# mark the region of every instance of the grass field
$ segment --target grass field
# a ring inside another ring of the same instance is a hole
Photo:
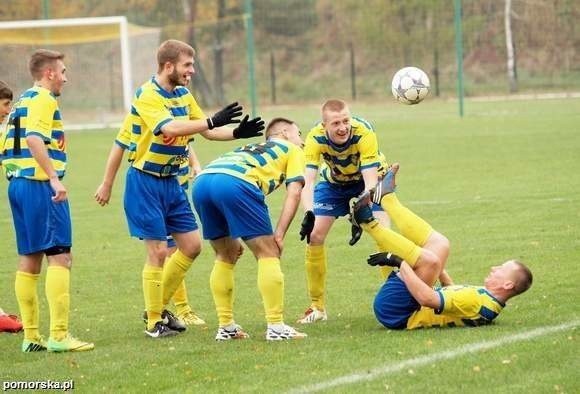
[[[173,339],[155,341],[143,337],[141,275],[145,252],[140,242],[129,238],[122,208],[123,173],[119,177],[110,206],[102,208],[92,201],[115,130],[70,133],[68,139],[70,165],[65,184],[69,188],[74,227],[74,266],[72,278],[71,331],[78,337],[96,342],[96,351],[81,354],[21,354],[22,335],[0,334],[0,381],[72,380],[81,392],[295,392],[325,389],[334,392],[418,392],[571,393],[580,391],[579,301],[580,253],[580,100],[548,100],[542,101],[481,103],[467,102],[465,119],[458,118],[455,103],[430,101],[414,107],[392,104],[354,104],[353,112],[374,122],[380,145],[390,161],[400,161],[399,199],[450,238],[453,247],[447,268],[457,283],[481,284],[490,266],[511,258],[523,259],[534,271],[535,281],[529,292],[512,300],[494,325],[477,329],[441,329],[400,332],[380,328],[371,310],[372,299],[380,284],[378,273],[366,265],[365,258],[375,249],[367,235],[354,247],[348,247],[349,227],[345,220],[338,221],[329,238],[328,308],[329,322],[305,327],[308,339],[289,343],[265,343],[263,311],[256,283],[256,264],[247,252],[236,268],[236,319],[252,336],[251,340],[217,344],[213,339],[217,323],[208,283],[213,259],[208,244],[186,278],[191,304],[209,322],[206,329],[193,328]],[[298,240],[298,219],[294,222],[286,241],[286,248],[282,259],[286,285],[285,321],[292,324],[308,305],[303,257],[304,247]],[[17,312],[13,283],[17,257],[6,192],[0,205],[0,304],[6,311]],[[318,119],[318,107],[267,108],[263,116],[285,115],[296,119],[304,131]],[[199,138],[194,144],[203,164],[235,145],[231,143],[209,143]],[[48,334],[48,313],[42,279],[39,284],[42,333]],[[284,192],[279,191],[270,197],[272,217],[277,217]]]

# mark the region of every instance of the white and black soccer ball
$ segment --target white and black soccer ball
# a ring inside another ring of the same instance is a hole
[[[418,104],[428,95],[430,87],[430,82],[426,73],[419,68],[410,66],[411,67],[405,67],[396,72],[392,80],[392,84],[391,86],[394,97],[401,103],[409,105]]]

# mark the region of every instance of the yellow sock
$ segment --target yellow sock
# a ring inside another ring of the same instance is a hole
[[[177,249],[164,264],[163,273],[163,305],[166,305],[172,297],[178,287],[183,280],[194,259],[190,258]]]
[[[258,287],[262,296],[265,311],[266,321],[270,324],[279,324],[283,322],[284,286],[284,277],[280,265],[280,260],[277,258],[262,258],[258,260]]]
[[[172,298],[172,300],[176,308],[176,313],[179,315],[184,314],[191,311],[188,300],[187,293],[186,285],[184,280],[182,280],[175,292]]]
[[[47,269],[45,288],[46,296],[48,301],[50,312],[50,337],[55,340],[59,341],[65,338],[68,332],[68,328],[70,305],[70,270],[66,267],[51,265]]]
[[[18,302],[24,330],[24,338],[27,340],[35,340],[40,336],[39,329],[39,307],[37,289],[38,274],[33,274],[20,271],[17,271],[15,281],[15,293]]]
[[[325,311],[325,286],[327,267],[326,255],[324,245],[318,245],[314,246],[308,245],[306,248],[306,261],[305,261],[309,294],[311,299],[312,306],[316,307],[318,310]]]
[[[388,212],[390,217],[403,236],[417,245],[421,246],[425,245],[426,241],[433,231],[432,227],[424,220],[407,208],[401,204],[395,193],[391,193],[384,196],[381,201],[381,206]]]
[[[162,298],[163,292],[162,278],[163,274],[163,269],[146,263],[142,272],[143,288],[146,312],[148,317],[147,328],[149,330],[153,329],[156,322],[161,321],[161,315],[163,308]]]
[[[378,246],[379,250],[384,251],[388,251],[399,256],[412,266],[416,263],[423,250],[411,241],[390,229],[383,227],[375,220],[367,224],[361,224],[361,227],[374,239]]]
[[[222,261],[216,260],[210,276],[210,285],[218,317],[219,325],[221,327],[234,323],[233,314],[234,277],[234,269],[235,265]]]

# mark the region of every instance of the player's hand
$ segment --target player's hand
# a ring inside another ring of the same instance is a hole
[[[224,126],[228,124],[234,123],[238,123],[241,121],[236,118],[242,115],[242,106],[235,102],[228,105],[221,110],[217,112],[211,117],[207,119],[207,123],[209,131],[214,128]]]
[[[367,258],[367,263],[372,266],[388,266],[393,267],[400,268],[403,259],[396,255],[392,253],[388,252],[381,252],[370,255],[368,259]]]
[[[104,206],[109,203],[109,202],[111,195],[111,186],[105,185],[103,182],[98,188],[96,191],[94,196],[95,200],[99,205]]]
[[[308,244],[310,243],[310,236],[312,231],[313,231],[315,220],[315,216],[313,212],[309,210],[305,212],[305,214],[302,223],[301,222],[300,239],[301,241],[305,239],[305,237]]]
[[[264,135],[263,134],[262,130],[264,130],[264,121],[259,116],[248,121],[249,115],[246,115],[241,121],[238,127],[233,130],[233,136],[235,139],[246,138],[250,138],[260,136]]]
[[[361,227],[354,224],[352,224],[351,227],[351,238],[349,241],[349,245],[352,246],[356,244],[360,239],[362,235],[363,231]]]
[[[281,256],[284,248],[284,238],[283,236],[278,234],[274,234],[274,240],[277,246],[279,254],[279,256]]]
[[[66,200],[67,198],[67,193],[66,189],[59,179],[55,177],[56,178],[50,178],[50,184],[54,192],[54,194],[52,197],[52,201],[55,202],[61,202]]]

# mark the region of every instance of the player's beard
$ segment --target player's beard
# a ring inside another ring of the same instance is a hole
[[[188,82],[189,78],[184,77],[177,72],[177,70],[174,70],[168,77],[168,81],[174,86],[186,86]]]

